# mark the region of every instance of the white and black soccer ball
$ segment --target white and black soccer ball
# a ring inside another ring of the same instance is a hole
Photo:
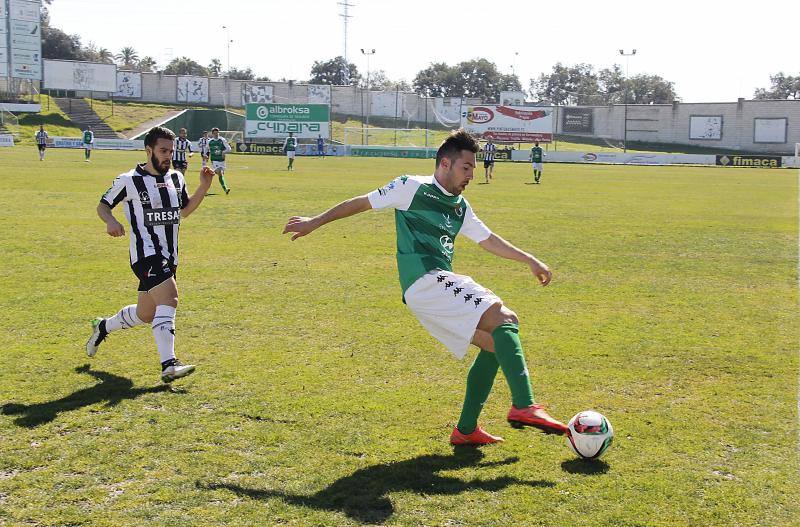
[[[597,412],[589,410],[576,414],[568,423],[568,431],[566,435],[567,442],[571,449],[580,457],[586,459],[597,459],[607,450],[613,441],[614,433],[612,425],[606,417]]]

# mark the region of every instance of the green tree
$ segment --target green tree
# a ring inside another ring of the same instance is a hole
[[[229,79],[238,80],[255,80],[255,76],[250,67],[244,69],[239,69],[234,67],[229,70],[226,75]]]
[[[763,88],[757,89],[754,94],[754,99],[800,100],[800,75],[796,76],[787,76],[782,72],[770,76],[771,87],[769,89]]]
[[[156,71],[157,64],[154,58],[150,56],[146,56],[139,60],[137,66],[138,71],[145,72],[152,72]]]
[[[315,61],[311,69],[311,77],[308,83],[315,84],[344,85],[356,84],[361,79],[356,65],[352,63],[347,63],[341,55],[327,61]]]
[[[207,69],[188,57],[178,57],[171,61],[164,70],[164,74],[171,75],[186,75],[207,76],[209,73]]]
[[[462,62],[454,66],[449,66],[444,63],[433,63],[427,68],[418,72],[413,82],[415,92],[427,96],[457,96],[474,97],[489,100],[498,100],[500,91],[520,89],[521,85],[517,75],[501,74],[495,64],[488,60],[480,58]]]
[[[541,74],[537,80],[531,80],[530,92],[533,97],[543,101],[548,101],[555,104],[566,105],[602,104],[602,100],[598,78],[591,65],[583,63],[576,64],[572,66],[565,66],[559,62],[554,65],[551,74]]]
[[[632,77],[627,81],[628,89],[628,104],[664,104],[671,103],[678,99],[674,89],[674,83],[666,81],[661,76],[641,74]]]
[[[133,47],[123,47],[120,51],[114,58],[116,59],[121,67],[128,70],[135,69],[137,67],[139,60],[138,54]]]
[[[222,70],[222,64],[220,60],[221,59],[213,58],[210,63],[207,67],[209,75],[216,77],[220,77]]]

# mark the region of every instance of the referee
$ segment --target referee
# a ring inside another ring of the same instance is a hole
[[[213,180],[214,171],[205,166],[200,173],[200,184],[191,197],[188,196],[183,174],[170,168],[170,162],[173,157],[175,134],[170,130],[161,126],[150,129],[144,139],[147,161],[118,176],[102,197],[97,207],[98,216],[105,222],[107,233],[114,237],[124,236],[125,229],[112,214],[112,209],[121,204],[130,227],[129,246],[131,267],[139,282],[137,304],[125,306],[110,318],[97,318],[92,321],[93,332],[86,344],[86,352],[91,358],[109,333],[147,323],[151,325],[162,368],[161,381],[168,383],[192,373],[196,366],[183,364],[176,358],[174,350],[176,309],[178,304],[178,294],[175,276],[178,263],[178,234],[180,221],[194,212],[200,205]]]

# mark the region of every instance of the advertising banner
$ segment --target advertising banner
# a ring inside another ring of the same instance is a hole
[[[95,138],[93,145],[94,149],[103,150],[144,150],[144,140],[108,139],[103,139]],[[48,145],[55,148],[68,148],[83,149],[83,141],[82,137],[53,137],[48,140]]]
[[[639,153],[607,152],[546,151],[545,163],[551,162],[562,163],[603,164],[653,165],[691,164],[696,165],[715,165],[715,156],[707,154],[661,154]],[[530,162],[530,150],[513,150],[512,155],[512,161]]]
[[[44,87],[50,89],[77,90],[92,91],[112,93],[116,92],[117,86],[117,66],[113,64],[52,60],[44,60]]]
[[[12,147],[14,146],[14,142],[13,137],[12,135],[0,135],[0,147]]]
[[[778,118],[758,118],[754,119],[754,128],[753,143],[775,143],[782,144],[787,142],[788,118],[784,117]]]
[[[185,76],[177,76],[177,95],[176,97],[178,102],[196,102],[205,103],[209,102],[209,80],[207,77]]]
[[[382,157],[405,158],[415,158],[426,159],[435,158],[437,149],[433,148],[415,147],[401,147],[379,146],[350,146],[350,155],[357,157]]]
[[[10,0],[8,12],[0,15],[0,24],[3,28],[0,38],[1,42],[0,47],[0,54],[6,57],[0,59],[1,68],[13,78],[36,80],[42,80],[41,27],[41,0]],[[6,62],[10,62],[10,69],[5,66]],[[7,40],[10,46],[6,46]]]
[[[482,139],[503,142],[551,142],[553,138],[553,108],[543,107],[495,106],[484,105],[480,106],[468,106],[461,112],[461,126],[468,132]]]
[[[593,114],[594,112],[592,108],[562,108],[562,132],[566,134],[572,133],[579,134],[593,134]]]
[[[117,88],[114,96],[120,98],[142,98],[142,74],[138,72],[122,71],[117,71]]]
[[[694,115],[690,116],[689,129],[689,139],[700,140],[722,140],[723,115],[707,116]]]
[[[315,139],[320,135],[327,140],[330,136],[330,106],[322,104],[256,104],[252,103],[246,105],[245,138],[285,138],[291,131],[296,138]]]
[[[780,168],[782,165],[782,156],[757,155],[716,155],[716,164],[722,166],[749,167],[772,168]]]
[[[267,103],[272,103],[274,95],[274,87],[271,85],[252,84],[246,83],[242,85],[242,106],[245,106],[250,103],[258,103],[262,104]]]

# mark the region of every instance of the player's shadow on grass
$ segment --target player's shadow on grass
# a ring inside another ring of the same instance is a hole
[[[327,487],[311,495],[296,495],[276,490],[265,490],[245,487],[231,483],[197,483],[198,487],[212,490],[226,489],[238,495],[260,500],[279,498],[292,505],[342,513],[361,523],[382,524],[392,516],[394,509],[388,495],[394,492],[415,492],[422,495],[454,495],[473,490],[498,491],[512,485],[524,485],[534,487],[552,487],[555,483],[544,480],[521,480],[515,477],[505,476],[488,479],[463,480],[453,476],[440,475],[442,471],[456,470],[468,467],[494,467],[515,463],[519,458],[513,457],[499,461],[479,463],[483,456],[479,449],[467,447],[455,451],[453,455],[425,455],[398,462],[380,464],[360,469],[350,475],[337,480]]]
[[[576,458],[571,460],[565,461],[561,463],[562,470],[572,474],[596,475],[601,474],[605,474],[610,468],[607,463],[601,460],[588,460]]]
[[[133,399],[145,394],[165,391],[171,389],[165,385],[146,388],[133,388],[133,381],[127,378],[101,371],[91,370],[89,364],[74,369],[78,373],[87,373],[101,382],[89,388],[84,388],[62,398],[52,401],[28,405],[15,403],[8,403],[0,407],[0,413],[7,415],[23,414],[14,420],[15,424],[22,427],[32,428],[52,421],[61,413],[104,402],[106,407],[112,407],[127,399]]]

